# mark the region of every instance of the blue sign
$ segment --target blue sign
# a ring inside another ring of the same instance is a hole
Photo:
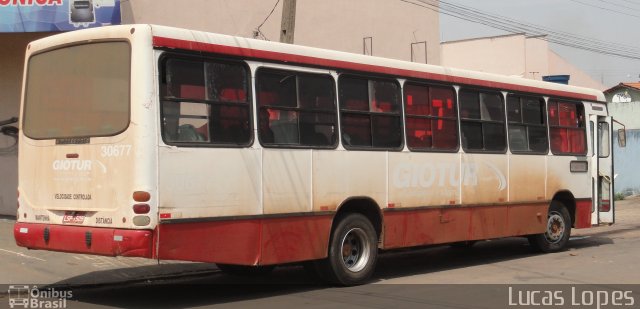
[[[120,0],[0,0],[0,32],[49,32],[68,31],[110,25],[117,25],[121,23]]]

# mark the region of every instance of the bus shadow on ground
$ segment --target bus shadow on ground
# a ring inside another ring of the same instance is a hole
[[[122,307],[163,308],[179,308],[233,303],[239,301],[258,300],[264,298],[332,289],[342,289],[325,284],[299,266],[279,267],[270,275],[249,277],[228,275],[218,270],[213,264],[193,263],[171,264],[146,266],[94,272],[64,280],[51,285],[51,287],[73,289],[73,300],[86,304]],[[427,247],[418,249],[386,252],[380,255],[372,283],[382,283],[386,280],[408,276],[420,275],[530,257],[540,254],[532,251],[525,238],[508,238],[504,239],[480,242],[469,248],[452,248],[448,246]],[[572,239],[568,246],[569,251],[612,244],[613,240],[604,236],[595,235]]]

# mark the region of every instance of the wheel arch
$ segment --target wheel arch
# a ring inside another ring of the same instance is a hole
[[[383,232],[383,216],[382,211],[378,203],[370,197],[364,196],[358,196],[354,197],[351,197],[343,201],[336,210],[331,226],[331,232],[338,221],[347,214],[354,213],[358,213],[367,217],[372,224],[376,232],[378,239],[378,246],[380,246]]]
[[[575,224],[576,212],[576,201],[574,195],[570,191],[566,190],[562,190],[555,193],[552,199],[552,202],[555,201],[562,203],[567,209],[570,215],[571,219],[571,224],[572,228]]]

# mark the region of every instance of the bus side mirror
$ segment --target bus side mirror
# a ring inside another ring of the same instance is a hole
[[[618,141],[619,147],[623,148],[626,147],[626,130],[624,129],[618,129]]]

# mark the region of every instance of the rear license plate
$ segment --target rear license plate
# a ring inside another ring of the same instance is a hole
[[[62,223],[65,224],[82,224],[84,221],[86,212],[72,211],[67,211],[63,217]]]

